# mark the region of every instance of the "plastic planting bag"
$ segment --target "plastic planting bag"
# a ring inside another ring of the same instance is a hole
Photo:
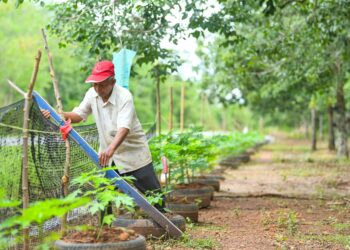
[[[115,69],[115,71],[116,81],[118,85],[123,87],[127,89],[129,88],[129,80],[132,61],[137,52],[123,48],[117,53],[113,53],[113,62]]]

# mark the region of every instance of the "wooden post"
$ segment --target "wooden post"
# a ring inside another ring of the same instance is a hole
[[[52,56],[49,49],[44,29],[42,29],[42,33],[45,45],[45,49],[48,57],[48,59],[50,70],[50,75],[54,88],[55,95],[56,99],[57,110],[63,120],[65,120],[63,112],[63,106],[61,100],[60,92],[59,91],[57,78],[56,78],[54,69],[53,65]],[[69,183],[70,161],[70,144],[68,138],[65,142],[66,150],[66,159],[64,169],[64,175],[62,176],[63,196],[67,196],[69,192],[68,187],[69,189]],[[67,214],[66,214],[62,217],[61,224],[61,231],[64,236],[65,233],[66,224],[67,218]]]
[[[161,135],[161,111],[160,94],[160,83],[159,68],[157,72],[157,76],[156,93],[157,109],[157,125],[158,135]]]
[[[311,116],[312,132],[312,145],[311,150],[313,151],[317,150],[317,115],[316,108],[313,107],[311,110]]]
[[[224,112],[221,113],[221,129],[222,131],[226,131],[226,108],[224,105],[223,110]]]
[[[169,106],[169,131],[172,131],[173,127],[173,90],[172,86],[170,86],[169,91],[169,103],[170,101]]]
[[[205,100],[205,95],[202,91],[201,96],[201,125],[204,131],[204,114],[205,110],[204,112]]]
[[[180,121],[180,127],[181,133],[184,129],[184,115],[185,109],[184,111],[185,107],[185,86],[184,82],[182,82],[181,91],[181,104]]]
[[[29,116],[30,112],[30,108],[32,101],[32,93],[36,80],[40,62],[41,56],[41,50],[39,49],[36,58],[35,56],[35,61],[34,68],[32,73],[31,80],[29,84],[27,93],[24,92],[12,82],[8,80],[9,85],[17,91],[24,96],[25,100],[24,106],[23,133],[22,157],[22,193],[23,209],[29,208],[29,192],[28,169],[28,148],[29,126],[30,121]],[[23,250],[29,250],[29,228],[25,228],[23,231],[23,235],[24,239],[23,244]]]
[[[334,123],[334,118],[333,109],[332,105],[329,105],[328,108],[328,149],[331,151],[335,151],[335,140]]]
[[[319,120],[319,140],[322,141],[323,139],[323,117],[321,113],[320,112],[318,116]]]

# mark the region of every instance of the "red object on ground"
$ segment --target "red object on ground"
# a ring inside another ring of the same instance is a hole
[[[168,170],[167,158],[164,156],[161,157],[163,167],[163,171],[161,172],[166,173],[168,173],[169,168]]]
[[[66,140],[68,137],[70,131],[72,130],[71,121],[69,118],[66,122],[65,120],[65,125],[64,125],[60,127],[60,131],[62,135],[63,140]]]

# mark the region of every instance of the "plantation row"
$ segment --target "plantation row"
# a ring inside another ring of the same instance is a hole
[[[132,241],[145,247],[145,240],[143,236],[151,236],[161,237],[167,233],[155,223],[150,227],[146,229],[141,220],[149,219],[145,213],[137,208],[132,198],[115,189],[113,180],[104,178],[104,170],[89,171],[72,180],[70,184],[74,192],[62,199],[48,199],[32,203],[30,207],[24,210],[20,209],[20,201],[7,200],[6,192],[1,192],[2,196],[0,204],[1,209],[12,209],[16,211],[15,215],[9,218],[1,218],[2,222],[0,226],[0,247],[5,248],[19,246],[23,243],[22,233],[23,229],[30,227],[31,244],[45,248],[51,247],[54,242],[63,236],[57,229],[48,231],[47,223],[55,217],[61,217],[66,213],[70,214],[68,221],[70,233],[63,237],[63,241],[56,241],[56,248],[65,249],[65,244],[79,244],[83,242],[91,244],[103,244],[107,242],[117,242],[121,244]],[[240,155],[263,141],[262,135],[252,132],[244,134],[238,132],[222,135],[208,135],[196,130],[192,130],[179,134],[174,132],[152,138],[149,144],[157,173],[160,177],[163,188],[162,192],[146,194],[147,199],[152,205],[159,206],[166,200],[166,211],[170,220],[184,232],[186,225],[185,217],[195,222],[198,221],[198,209],[208,207],[213,196],[214,190],[218,191],[219,176],[208,176],[218,163]],[[100,218],[100,223],[94,218],[109,207],[112,203],[113,213]],[[84,211],[86,215],[83,219],[72,216],[77,211]],[[127,181],[132,182],[132,178],[123,176]],[[174,214],[181,214],[182,217]],[[106,237],[113,234],[113,237]]]

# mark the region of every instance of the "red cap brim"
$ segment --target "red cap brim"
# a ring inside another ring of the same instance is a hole
[[[100,74],[98,75],[90,75],[85,81],[85,83],[96,83],[101,82],[107,79],[112,76],[114,75],[108,74]]]

